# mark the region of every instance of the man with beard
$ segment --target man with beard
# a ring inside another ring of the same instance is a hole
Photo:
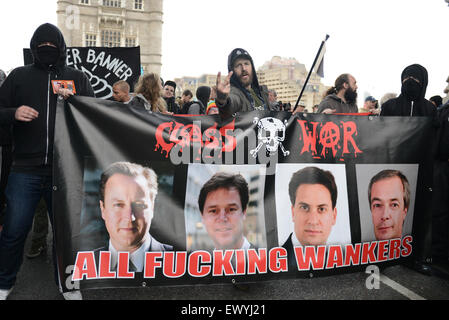
[[[218,73],[217,80],[217,94],[216,103],[219,109],[221,117],[225,119],[230,117],[237,112],[248,112],[256,110],[269,110],[268,93],[259,83],[252,58],[246,50],[239,48],[235,48],[228,57],[228,68],[229,74],[222,82],[221,77],[221,73]]]
[[[358,113],[357,103],[357,84],[356,80],[352,75],[348,74],[341,74],[336,80],[334,86],[329,89],[326,93],[326,96],[323,100],[318,107],[317,113],[331,114],[336,113]]]

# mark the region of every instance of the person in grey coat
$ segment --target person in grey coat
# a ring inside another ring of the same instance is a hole
[[[325,97],[318,107],[317,113],[331,114],[336,113],[358,113],[357,100],[357,84],[356,80],[352,75],[348,74],[341,74],[336,80],[334,86],[329,89],[326,93]]]

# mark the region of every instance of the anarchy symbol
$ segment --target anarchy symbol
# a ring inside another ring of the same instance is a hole
[[[320,142],[323,147],[324,147],[322,153],[324,157],[327,148],[328,149],[332,149],[334,157],[336,153],[336,147],[340,139],[340,132],[339,128],[335,123],[331,122],[329,122],[321,129],[320,136]]]

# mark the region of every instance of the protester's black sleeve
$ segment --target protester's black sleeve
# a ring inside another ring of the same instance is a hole
[[[95,97],[95,94],[90,82],[85,74],[83,72],[82,77],[80,83],[81,81],[81,91],[77,94],[80,96]]]
[[[381,111],[380,116],[390,116],[395,115],[392,112],[392,101],[395,99],[390,99],[390,100],[384,103],[381,107]]]
[[[241,97],[235,94],[234,95],[232,91],[229,95],[225,104],[221,105],[216,101],[217,107],[218,105],[219,112],[223,120],[224,119],[228,119],[232,117],[234,113],[241,112],[243,103]]]

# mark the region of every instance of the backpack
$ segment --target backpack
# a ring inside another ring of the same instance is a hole
[[[184,104],[181,109],[180,114],[189,114],[189,110],[192,105],[195,104],[199,104],[200,106],[200,114],[205,114],[205,110],[206,111],[203,105],[200,101],[191,101]]]

